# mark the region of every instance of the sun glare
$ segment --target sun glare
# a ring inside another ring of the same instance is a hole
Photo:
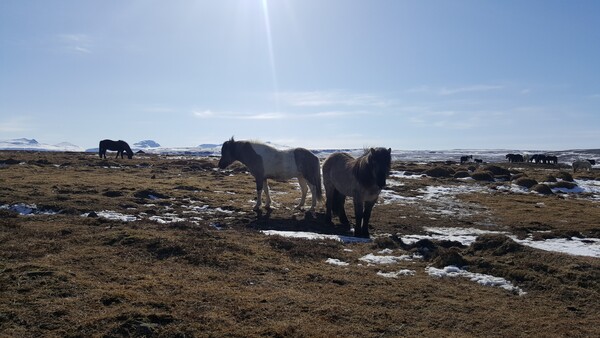
[[[276,105],[277,111],[279,111],[278,86],[276,67],[273,45],[272,33],[271,29],[269,12],[267,0],[261,0],[262,9],[265,23],[265,30],[266,32],[268,52],[272,79],[274,90],[276,98]]]

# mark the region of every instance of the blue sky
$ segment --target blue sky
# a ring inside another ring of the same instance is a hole
[[[204,143],[220,143],[232,136],[313,148],[381,146],[407,150],[468,148],[557,150],[600,147],[600,1],[399,1],[312,0],[132,1],[41,1],[1,0],[0,5],[0,140],[25,137],[52,144],[67,141],[86,148],[95,147],[101,138],[124,139],[131,143],[150,138],[165,146],[194,146]]]

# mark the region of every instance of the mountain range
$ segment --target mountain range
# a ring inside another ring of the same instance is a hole
[[[461,149],[432,151],[424,150],[409,150],[393,149],[392,156],[395,160],[418,161],[423,162],[457,160],[463,155],[472,155],[474,159],[481,159],[485,162],[504,162],[506,153],[525,153],[529,154],[544,153],[558,156],[559,162],[570,163],[577,159],[594,159],[600,157],[600,149],[583,149],[554,151],[532,150],[497,149]],[[221,144],[202,144],[190,147],[163,147],[154,140],[143,140],[132,144],[132,151],[152,154],[198,156],[220,156]],[[97,153],[99,148],[86,149],[65,141],[54,145],[41,143],[34,139],[20,138],[18,139],[0,140],[0,150],[50,151],[84,152]],[[363,149],[310,149],[320,158],[325,158],[330,154],[337,151],[347,152],[354,156],[359,156],[363,153]],[[265,142],[278,149],[290,149],[288,146]]]

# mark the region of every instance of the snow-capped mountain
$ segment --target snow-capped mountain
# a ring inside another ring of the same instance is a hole
[[[160,144],[152,140],[142,140],[144,141],[140,141],[133,144],[132,148],[138,148],[142,149],[151,148],[156,148],[161,147]]]
[[[85,150],[78,146],[68,142],[64,142],[54,145],[40,143],[34,139],[21,138],[17,139],[5,140],[0,140],[0,150],[18,150],[41,151],[62,151],[81,152]]]
[[[578,159],[597,159],[600,155],[600,149],[584,149],[553,151],[531,150],[495,149],[459,149],[430,151],[426,150],[410,150],[392,149],[392,156],[393,160],[426,162],[439,161],[459,161],[462,155],[471,155],[476,158],[489,163],[506,161],[505,157],[506,153],[541,154],[550,154],[558,156],[560,163],[569,163]],[[221,144],[202,144],[190,147],[164,147],[152,140],[145,140],[133,143],[132,149],[135,152],[141,150],[145,153],[151,154],[168,155],[201,156],[220,156]],[[39,143],[36,139],[20,138],[9,140],[0,140],[0,150],[58,151],[83,152],[98,153],[98,148],[84,149],[71,143],[65,142],[54,145]],[[360,156],[365,151],[361,149],[311,149],[319,158],[324,159],[332,153],[340,151],[349,153],[353,156]],[[291,148],[288,146],[266,142],[267,144],[281,150]]]

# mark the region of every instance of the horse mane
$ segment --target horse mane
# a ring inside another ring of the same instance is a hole
[[[370,149],[365,149],[364,153],[360,157],[356,158],[352,165],[352,170],[354,175],[360,184],[364,186],[369,186],[377,184],[380,172],[374,173],[373,170],[376,164],[372,162],[378,161],[377,157],[381,158],[381,152],[391,153],[391,149],[377,148],[368,148]],[[388,168],[389,172],[389,166],[391,162],[391,157],[389,157]]]
[[[365,149],[364,154],[355,159],[352,165],[352,170],[355,177],[356,177],[360,184],[367,186],[375,184],[375,179],[376,179],[372,173],[372,165],[374,164],[370,163],[369,157],[370,153],[370,149]]]

